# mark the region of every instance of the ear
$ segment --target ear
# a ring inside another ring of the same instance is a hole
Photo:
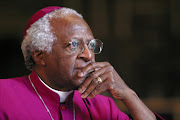
[[[42,51],[33,51],[32,53],[32,57],[34,61],[36,64],[44,67],[46,65],[45,60],[45,53]]]

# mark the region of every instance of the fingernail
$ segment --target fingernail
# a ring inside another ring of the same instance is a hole
[[[81,95],[82,98],[86,98],[86,95],[84,94]]]
[[[78,76],[83,77],[84,76],[83,72],[79,72],[78,75]]]
[[[79,94],[80,93],[83,93],[83,90],[82,89],[78,89]]]

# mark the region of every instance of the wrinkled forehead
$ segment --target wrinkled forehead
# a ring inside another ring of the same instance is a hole
[[[51,29],[54,35],[58,38],[64,38],[60,40],[62,41],[66,41],[64,40],[69,39],[73,37],[81,39],[92,39],[93,37],[92,31],[91,30],[89,26],[85,21],[85,20],[80,17],[76,15],[68,15],[68,16],[61,18],[52,18],[50,21]]]

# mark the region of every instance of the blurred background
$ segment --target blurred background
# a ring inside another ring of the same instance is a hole
[[[104,49],[102,54],[96,56],[96,61],[109,61],[114,67],[125,81],[139,96],[149,108],[161,115],[168,120],[180,120],[180,80],[179,82],[180,74],[180,58],[179,54],[180,26],[180,0],[17,0],[1,0],[0,5],[0,52],[1,56],[0,63],[0,79],[21,76],[31,73],[25,68],[22,53],[20,47],[25,26],[30,17],[38,10],[44,7],[53,5],[70,7],[76,10],[84,16],[84,18],[90,26],[94,34],[95,38],[101,39],[104,43]],[[121,102],[115,100],[118,107],[124,112],[128,113],[126,109]],[[107,93],[102,93],[106,95],[111,96]]]

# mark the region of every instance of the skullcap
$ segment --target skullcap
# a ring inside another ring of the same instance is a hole
[[[43,8],[38,11],[31,17],[26,26],[25,29],[23,37],[23,39],[26,35],[27,31],[31,26],[32,24],[41,18],[45,15],[57,9],[59,9],[63,7],[53,6],[49,6],[44,8]]]

